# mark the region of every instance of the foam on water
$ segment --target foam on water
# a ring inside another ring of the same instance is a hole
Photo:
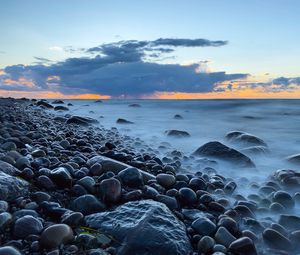
[[[224,138],[226,133],[233,130],[238,130],[250,133],[262,139],[267,143],[271,153],[264,156],[251,156],[258,169],[233,169],[224,164],[219,166],[217,170],[219,174],[239,180],[244,181],[243,177],[247,177],[249,183],[253,181],[259,183],[265,181],[269,175],[277,169],[288,168],[299,170],[297,166],[291,165],[283,159],[288,156],[300,152],[300,100],[176,100],[105,100],[99,102],[84,100],[69,100],[74,105],[70,107],[70,114],[92,117],[99,120],[100,124],[106,128],[117,127],[121,133],[140,138],[156,149],[163,142],[169,142],[174,149],[178,149],[188,155],[207,142],[216,140],[234,148],[240,149],[237,145],[231,144]],[[190,133],[191,137],[178,139],[167,137],[164,132],[171,129],[183,130]],[[134,122],[134,124],[126,125],[115,124],[118,117]],[[174,119],[175,114],[180,114],[184,119]],[[239,191],[248,195],[249,190],[244,188]],[[130,104],[138,104],[142,107],[129,107]]]

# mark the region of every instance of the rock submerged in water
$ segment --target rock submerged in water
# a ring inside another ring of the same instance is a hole
[[[300,165],[300,154],[293,154],[295,155],[288,156],[286,159],[288,162],[295,164]]]
[[[116,123],[121,124],[133,124],[135,123],[122,118],[118,118],[120,119],[117,119]]]
[[[64,104],[64,101],[60,100],[55,100],[51,103],[54,104]]]
[[[122,255],[171,255],[192,254],[192,248],[189,239],[186,234],[186,230],[184,224],[178,220],[164,204],[150,200],[141,200],[143,201],[128,202],[116,208],[115,210],[106,212],[93,214],[86,217],[86,221],[89,227],[100,230],[114,237],[120,245],[117,248],[117,254]]]
[[[240,143],[248,146],[255,145],[259,146],[263,146],[267,147],[267,144],[261,139],[251,134],[243,132],[244,131],[230,131],[232,132],[227,133],[225,137],[231,142]]]
[[[165,135],[172,137],[176,137],[181,138],[186,137],[190,137],[190,135],[187,131],[175,130],[168,130],[164,132],[167,134]]]
[[[198,148],[193,154],[195,156],[202,156],[215,158],[227,161],[240,167],[255,167],[255,165],[250,158],[240,152],[221,143],[217,141],[213,141],[205,144]]]
[[[51,109],[55,108],[50,104],[45,101],[41,100],[36,103],[37,106],[41,106],[45,108]]]
[[[183,117],[181,115],[177,114],[175,114],[174,117],[174,119],[178,119],[179,120],[183,119]]]
[[[136,103],[128,105],[128,107],[135,107],[136,108],[141,107],[141,105]]]
[[[88,126],[90,124],[94,124],[98,123],[98,121],[92,118],[86,117],[74,116],[72,116],[68,119],[67,119],[66,123],[69,124],[75,124],[79,125]]]
[[[58,106],[54,107],[54,110],[57,111],[68,111],[69,109],[67,107],[63,106]]]

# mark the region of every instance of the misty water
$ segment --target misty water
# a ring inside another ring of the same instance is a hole
[[[87,100],[69,100],[73,105],[68,113],[73,115],[88,116],[97,119],[102,127],[109,129],[116,126],[121,134],[138,137],[160,153],[163,158],[165,151],[157,149],[165,142],[170,144],[171,148],[181,151],[188,156],[199,147],[208,141],[219,141],[235,149],[241,149],[239,145],[230,143],[225,137],[227,132],[235,130],[243,131],[254,135],[264,140],[267,144],[270,152],[262,155],[248,154],[255,164],[257,169],[234,168],[227,164],[221,162],[214,168],[223,176],[232,178],[239,184],[238,192],[245,196],[256,192],[249,187],[254,182],[261,186],[276,169],[291,169],[298,170],[297,166],[291,164],[285,160],[286,157],[300,152],[300,100],[105,100],[98,102]],[[171,129],[187,131],[192,136],[185,138],[169,138],[164,132]],[[183,167],[188,167],[189,171],[200,171],[196,163],[193,167],[193,162],[189,161],[185,166],[183,162]],[[115,123],[119,117],[134,122],[133,124],[124,125]],[[183,119],[174,119],[175,114],[181,115]],[[141,107],[128,107],[132,104],[139,104]]]

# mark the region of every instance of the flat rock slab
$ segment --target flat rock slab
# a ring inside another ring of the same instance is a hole
[[[96,229],[111,236],[117,240],[117,254],[122,255],[184,255],[192,254],[192,248],[189,239],[186,234],[186,229],[184,224],[178,220],[164,204],[150,200],[129,202],[118,207],[113,211],[98,213],[86,216],[86,221],[89,227]]]
[[[13,176],[12,176],[0,171],[0,200],[12,201],[14,200],[18,197],[26,195],[28,193],[28,189],[29,185],[26,181]]]

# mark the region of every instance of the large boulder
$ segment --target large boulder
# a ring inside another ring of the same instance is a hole
[[[12,201],[21,196],[25,196],[28,192],[28,188],[29,184],[25,181],[19,178],[10,175],[0,171],[0,200]]]
[[[230,162],[231,163],[240,167],[255,167],[255,165],[250,158],[240,152],[221,143],[217,141],[213,141],[205,144],[198,148],[193,154],[193,155],[198,156],[210,157],[219,159]]]
[[[129,202],[118,207],[113,211],[98,213],[86,216],[86,221],[89,227],[96,229],[113,237],[117,241],[117,254],[122,255],[137,255],[141,254],[146,255],[173,255],[192,254],[192,249],[189,239],[186,234],[186,229],[183,223],[178,220],[164,204],[150,200]]]

